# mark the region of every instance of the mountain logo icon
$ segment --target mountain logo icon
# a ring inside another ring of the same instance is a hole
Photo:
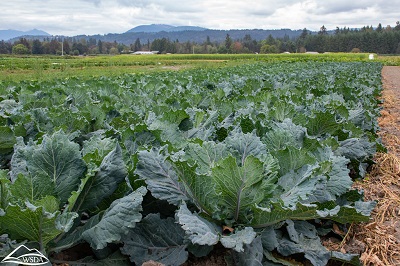
[[[18,247],[1,261],[0,264],[6,264],[11,265],[9,264],[24,265],[32,266],[39,265],[51,265],[51,264],[47,257],[45,256],[36,249],[30,249],[23,245],[21,245]]]

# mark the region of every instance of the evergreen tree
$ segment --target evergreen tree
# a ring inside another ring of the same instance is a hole
[[[396,27],[395,25],[394,30],[399,31],[400,31],[400,21],[397,21],[396,23]]]
[[[377,32],[382,32],[383,30],[381,23],[379,23],[376,29]]]
[[[210,37],[207,35],[206,41],[206,45],[211,45]]]
[[[319,29],[321,30],[317,33],[320,35],[326,35],[327,34],[327,30],[325,26],[324,25]]]
[[[231,51],[231,47],[233,42],[229,34],[227,34],[225,40],[225,47],[228,53],[232,52]]]
[[[266,44],[273,45],[275,45],[275,43],[276,45],[275,40],[271,34],[270,33],[266,40]]]
[[[41,40],[35,39],[32,43],[32,54],[43,54],[43,47],[41,42],[39,41]]]
[[[133,50],[134,52],[139,51],[143,50],[142,49],[142,46],[139,38],[137,38],[133,46]]]
[[[10,54],[12,51],[12,45],[8,42],[6,42],[2,40],[1,42],[0,40],[0,54]]]
[[[305,28],[304,28],[300,36],[297,38],[296,43],[296,52],[305,52],[305,42],[307,38],[308,34],[309,36],[309,31]]]
[[[246,34],[243,40],[243,46],[245,50],[245,51],[254,53],[259,52],[260,52],[260,48],[257,42],[257,40],[253,40],[250,34]]]
[[[299,38],[303,40],[309,35],[309,31],[305,28],[304,28]]]
[[[103,43],[100,39],[97,43],[99,53],[101,54],[105,53],[103,51]]]

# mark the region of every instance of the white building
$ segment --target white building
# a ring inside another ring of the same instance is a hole
[[[136,55],[148,55],[157,54],[160,52],[158,51],[137,51],[131,54]]]

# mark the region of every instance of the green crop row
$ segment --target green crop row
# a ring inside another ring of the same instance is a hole
[[[109,56],[97,56],[75,57],[69,56],[65,57],[45,56],[34,56],[22,57],[8,56],[0,58],[0,70],[9,70],[28,69],[33,70],[38,68],[47,69],[60,69],[64,67],[76,68],[87,67],[131,66],[142,65],[155,65],[159,63],[164,63],[176,61],[178,63],[185,61],[208,60],[258,60],[270,62],[276,62],[285,61],[289,62],[306,61],[336,61],[340,62],[353,61],[368,61],[368,54],[356,54],[336,53],[334,54],[256,54],[208,54],[170,55],[131,55]]]

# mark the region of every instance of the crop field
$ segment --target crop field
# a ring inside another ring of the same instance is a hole
[[[83,77],[116,76],[123,74],[142,73],[146,73],[175,70],[183,70],[197,68],[210,68],[240,65],[244,63],[263,61],[262,62],[359,62],[365,62],[369,61],[369,54],[359,54],[334,53],[330,54],[237,54],[181,55],[129,55],[107,56],[67,56],[63,57],[57,56],[24,56],[26,57],[6,56],[0,57],[0,80],[14,81],[35,80],[50,80],[70,77],[75,76]],[[400,57],[392,56],[379,56],[374,59],[383,64],[400,65]]]
[[[0,71],[8,74],[0,79],[0,233],[7,235],[1,239],[0,257],[7,254],[19,243],[25,241],[37,243],[37,248],[57,263],[57,256],[75,247],[90,247],[94,251],[76,259],[74,263],[112,263],[120,265],[138,264],[153,260],[168,265],[180,265],[195,257],[203,257],[218,249],[224,249],[233,265],[295,265],[296,261],[320,266],[335,261],[357,265],[361,264],[357,254],[329,251],[321,243],[321,238],[334,233],[334,228],[346,231],[349,224],[368,221],[376,202],[364,201],[362,192],[351,188],[354,181],[364,178],[376,152],[384,150],[377,135],[380,105],[382,63],[368,61],[368,54],[350,55],[341,54],[322,57],[282,55],[252,55],[248,58],[229,55],[204,56],[200,58],[164,55],[150,59],[117,57],[115,61],[98,58],[1,58]],[[101,76],[101,68],[114,64],[116,71]],[[171,71],[170,66],[177,67],[179,71]]]

